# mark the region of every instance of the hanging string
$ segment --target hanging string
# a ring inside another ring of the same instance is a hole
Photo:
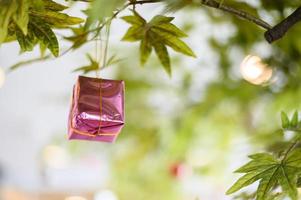
[[[100,78],[100,73],[101,69],[105,68],[107,63],[108,48],[109,44],[109,40],[110,32],[111,22],[108,22],[105,27],[105,37],[103,40],[102,35],[102,31],[100,31],[98,36],[96,37],[95,46],[95,60],[98,64],[98,68],[96,71],[96,77],[99,78]]]
[[[102,134],[101,132],[102,122],[101,118],[102,114],[102,89],[101,84],[100,73],[101,69],[105,68],[107,63],[107,57],[109,41],[110,29],[111,22],[109,22],[106,26],[106,31],[104,44],[103,46],[103,42],[102,37],[100,40],[100,58],[102,59],[98,60],[97,59],[98,65],[97,75],[100,80],[99,83],[100,83],[99,88],[99,92],[100,100],[99,105],[100,103],[100,117],[99,124],[98,128],[97,135],[101,135]],[[100,31],[100,36],[101,36],[101,32]]]
[[[98,64],[98,69],[94,72],[96,72],[96,77],[99,78],[100,78],[100,63],[102,55],[102,40],[101,36],[102,38],[101,34],[102,35],[100,31],[99,34],[96,38],[95,45],[95,60]]]
[[[103,51],[102,65],[100,69],[101,69],[105,68],[107,63],[107,59],[109,44],[109,38],[110,34],[111,22],[110,22],[106,25],[106,28],[105,32],[106,30],[105,37],[105,43]]]

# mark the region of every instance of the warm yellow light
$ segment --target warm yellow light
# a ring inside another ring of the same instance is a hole
[[[243,78],[247,81],[253,84],[258,85],[268,82],[271,79],[273,71],[272,70],[267,64],[263,63],[262,59],[260,57],[256,56],[248,55],[242,62],[240,67],[240,71]]]
[[[1,67],[0,70],[0,88],[4,85],[5,79],[5,73],[3,69]]]
[[[50,145],[46,146],[43,152],[43,156],[44,162],[45,162],[47,166],[55,168],[62,168],[66,167],[68,159],[68,156],[65,150],[62,148],[58,146],[54,145]]]
[[[88,200],[86,198],[78,196],[72,196],[65,198],[65,200]]]

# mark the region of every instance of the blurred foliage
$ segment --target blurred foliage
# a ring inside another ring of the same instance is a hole
[[[41,48],[41,54],[43,55],[46,48],[48,48],[55,57],[59,56],[59,44],[56,36],[52,29],[55,28],[68,28],[72,25],[78,24],[85,21],[76,17],[72,17],[60,12],[68,8],[51,0],[34,0],[36,1],[28,0],[5,0],[0,2],[0,25],[1,23],[0,32],[0,44],[4,42],[9,42],[17,40],[21,48],[21,52],[32,51],[37,44],[40,44]]]
[[[271,197],[271,191],[275,190],[281,185],[282,192],[287,195],[293,200],[298,200],[297,181],[300,175],[301,170],[300,169],[300,149],[297,145],[299,144],[300,140],[300,133],[298,116],[298,112],[295,112],[291,120],[290,121],[286,113],[282,112],[281,115],[282,127],[284,131],[291,131],[295,132],[295,134],[290,141],[285,144],[285,148],[280,151],[281,152],[276,152],[277,157],[267,153],[261,153],[248,156],[252,160],[246,164],[235,171],[237,173],[247,173],[237,181],[227,192],[227,194],[231,194],[259,180],[260,182],[256,194],[256,199],[260,200],[264,200]]]

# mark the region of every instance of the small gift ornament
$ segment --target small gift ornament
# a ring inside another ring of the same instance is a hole
[[[87,140],[107,142],[113,143],[119,134],[124,124],[124,81],[102,79],[79,76],[78,80],[74,87],[71,108],[69,116],[68,133],[69,139]]]

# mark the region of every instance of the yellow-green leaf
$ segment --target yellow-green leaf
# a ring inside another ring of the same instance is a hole
[[[262,178],[261,176],[265,175],[265,173],[267,173],[274,169],[273,165],[272,167],[264,168],[262,168],[259,170],[249,172],[245,175],[238,179],[234,185],[226,192],[227,195],[231,194],[249,185]]]
[[[269,154],[256,154],[249,157],[253,160],[239,169],[238,172],[246,174],[240,178],[236,182],[227,192],[227,194],[231,194],[253,183],[258,180],[260,180],[256,193],[256,200],[264,200],[269,199],[272,190],[278,187],[282,189],[282,193],[287,194],[291,200],[297,200],[297,180],[301,172],[301,153],[300,149],[291,150],[293,149],[289,147],[288,152],[285,152],[283,156],[279,158],[273,157]]]
[[[154,25],[152,29],[159,29],[157,30],[162,31],[170,33],[170,34],[175,36],[178,37],[187,37],[187,34],[185,33],[177,27],[174,25],[170,23],[163,23],[165,24],[155,25]]]
[[[8,27],[8,30],[7,35],[4,41],[4,43],[13,41],[17,40],[16,35],[16,24],[15,24],[11,21]]]
[[[17,1],[18,6],[17,10],[14,16],[13,17],[14,21],[18,26],[25,36],[27,34],[27,30],[29,19],[29,13],[28,15],[29,7],[29,0],[19,0]]]
[[[88,32],[86,31],[84,26],[80,26],[80,27],[73,28],[71,29],[74,35],[68,37],[64,37],[65,39],[70,41],[73,42],[72,49],[76,49],[80,47],[87,42],[88,36]]]
[[[281,114],[282,128],[286,129],[289,128],[289,124],[290,122],[288,117],[286,113],[282,111]]]
[[[189,56],[196,57],[196,56],[192,50],[191,50],[189,46],[185,44],[182,40],[178,39],[177,37],[165,32],[154,29],[150,30],[155,34],[156,34],[159,39],[167,45],[171,47],[172,49],[176,51],[184,54]]]
[[[68,8],[68,7],[63,5],[51,0],[43,0],[45,10],[46,9],[56,11],[62,11]]]
[[[118,59],[116,55],[113,55],[110,57],[109,58],[107,61],[105,66],[107,67],[108,66],[113,65],[122,61],[123,60],[125,59],[119,58]]]
[[[82,71],[84,75],[85,74],[86,74],[92,71],[96,71],[99,70],[99,63],[94,60],[91,56],[91,55],[88,54],[86,55],[88,59],[90,62],[90,64],[85,66],[80,67],[72,71],[75,72]]]
[[[57,57],[59,54],[59,44],[55,34],[54,33],[51,29],[49,25],[42,20],[41,19],[35,18],[32,17],[30,21],[29,26],[32,30],[37,38],[51,51],[53,55]]]
[[[138,13],[134,12],[133,16],[128,16],[122,17],[125,21],[132,25],[127,31],[122,40],[132,42],[141,41],[140,46],[140,61],[142,65],[146,62],[154,46],[156,53],[165,69],[170,75],[171,73],[170,58],[166,46],[170,46],[174,50],[183,54],[195,57],[195,55],[191,49],[181,40],[178,38],[187,36],[184,32],[174,25],[170,23],[174,18],[172,17],[168,17],[161,15],[154,16],[151,21],[147,23]]]
[[[143,27],[137,26],[133,26],[129,28],[124,36],[123,35],[122,41],[131,41],[129,42],[137,41],[141,40],[143,37]]]
[[[36,39],[33,33],[29,30],[27,35],[23,35],[25,34],[18,28],[16,28],[16,36],[22,52],[28,51],[32,51],[36,43]]]
[[[293,200],[297,200],[297,194],[298,196],[296,184],[297,182],[297,178],[296,174],[300,173],[300,169],[283,166],[281,165],[279,170],[281,175],[281,178],[278,179],[283,191],[287,193],[289,197]]]
[[[295,111],[290,123],[290,125],[292,128],[296,128],[298,124],[299,119],[298,118],[298,111]]]
[[[133,13],[134,15],[127,16],[123,16],[122,19],[128,23],[134,25],[142,26],[142,25],[146,24],[146,23],[145,19],[140,16],[137,12],[133,11]]]
[[[171,71],[170,60],[169,55],[167,49],[165,45],[159,42],[154,42],[156,43],[152,43],[152,44],[159,59],[161,63],[164,67],[164,68],[169,75],[171,75]]]
[[[166,23],[170,23],[174,18],[175,17],[168,17],[161,15],[155,15],[157,16],[153,17],[149,23],[151,25],[158,25]]]
[[[91,3],[91,7],[89,10],[89,15],[91,18],[91,19],[93,22],[97,20],[99,21],[103,21],[104,18],[111,16],[114,11],[121,5],[123,4],[125,0],[110,0],[108,4],[108,0],[96,0]]]
[[[267,196],[270,191],[275,185],[277,183],[279,176],[279,167],[275,167],[267,171],[266,172],[264,178],[263,176],[259,184],[257,191],[256,200],[266,200]]]
[[[46,53],[47,46],[45,46],[45,44],[41,42],[39,44],[40,49],[39,47],[40,51],[41,58],[45,57],[45,53]]]
[[[49,24],[58,27],[64,27],[72,25],[75,25],[84,22],[84,20],[80,18],[76,17],[72,17],[68,15],[63,13],[59,13],[54,11],[45,11],[41,12],[31,11],[31,15],[38,17]]]
[[[140,47],[140,61],[141,65],[144,65],[148,59],[150,55],[152,50],[152,46],[150,40],[150,38],[149,37],[145,37],[141,40]]]
[[[0,45],[6,38],[8,30],[8,26],[11,18],[16,11],[17,9],[17,5],[18,5],[16,1],[14,0],[10,0],[12,1],[0,1],[0,37]]]

